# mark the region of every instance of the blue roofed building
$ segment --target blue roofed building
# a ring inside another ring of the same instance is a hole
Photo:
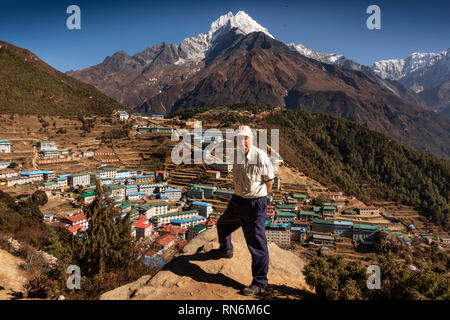
[[[133,184],[131,185],[126,185],[125,188],[125,195],[127,196],[131,194],[134,194],[139,193],[138,189],[138,185]]]
[[[44,180],[44,174],[54,174],[54,172],[53,171],[41,170],[37,170],[28,172],[24,171],[19,174],[22,176],[30,177],[31,181],[40,181]]]
[[[181,219],[174,219],[170,220],[170,223],[175,226],[178,226],[184,228],[188,228],[197,225],[201,223],[206,222],[206,218],[202,216],[198,216],[198,215],[191,218]]]
[[[312,231],[315,232],[330,233],[344,237],[352,238],[353,228],[353,222],[349,221],[333,220],[327,220],[314,218],[312,221]]]
[[[11,151],[11,143],[7,140],[0,140],[0,153],[10,153]]]
[[[164,224],[171,223],[172,220],[181,220],[190,219],[195,217],[199,215],[197,210],[186,210],[184,211],[162,214],[151,217],[151,221],[153,222],[156,227],[160,226]],[[207,219],[203,217],[205,220]]]
[[[212,204],[207,202],[198,201],[194,201],[192,204],[192,209],[195,209],[200,213],[198,214],[202,216],[208,218],[211,213],[212,215],[213,211]]]
[[[133,194],[128,194],[127,197],[128,200],[136,200],[143,199],[145,198],[145,194],[143,193],[131,193]]]
[[[340,236],[345,237],[352,238],[353,222],[349,221],[345,221],[335,220],[334,223],[333,233]]]
[[[0,169],[3,169],[8,167],[11,163],[12,162],[0,162]]]
[[[162,196],[166,196],[169,201],[176,201],[180,200],[182,190],[178,188],[166,188],[164,192],[160,195]]]

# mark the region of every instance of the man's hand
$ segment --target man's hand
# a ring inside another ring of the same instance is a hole
[[[267,190],[268,195],[271,190],[273,186],[274,182],[274,180],[270,180],[266,182],[265,182]]]

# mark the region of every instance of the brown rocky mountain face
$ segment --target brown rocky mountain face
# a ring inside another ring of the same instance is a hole
[[[72,74],[75,78],[93,83],[101,90],[128,105],[145,100],[136,110],[148,113],[168,113],[179,109],[243,102],[271,105],[331,114],[357,122],[369,128],[389,135],[401,143],[423,151],[443,157],[450,157],[450,121],[423,107],[401,98],[401,94],[390,89],[382,85],[374,75],[363,71],[351,70],[309,59],[262,32],[254,32],[246,35],[230,32],[223,35],[207,52],[206,57],[203,61],[177,65],[172,62],[177,58],[177,51],[164,43],[156,52],[162,57],[157,64],[153,62],[149,65],[136,66],[135,58],[131,63],[125,53],[118,53],[106,59],[104,63]],[[158,79],[157,84],[151,85],[148,79]],[[114,65],[110,63],[109,59],[118,59]],[[128,91],[133,92],[130,97],[126,95]]]
[[[204,66],[204,62],[198,61],[190,63],[180,64],[176,64],[180,57],[175,45],[162,43],[164,44],[150,47],[132,57],[122,51],[120,51],[111,56],[109,56],[100,64],[81,70],[68,73],[70,76],[93,85],[106,94],[120,102],[130,107],[135,107],[141,105],[150,98],[159,94],[165,90],[170,86],[178,83],[184,81]]]

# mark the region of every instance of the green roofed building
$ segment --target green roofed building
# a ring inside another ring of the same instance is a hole
[[[377,225],[358,224],[356,224],[352,227],[355,229],[368,230],[378,230],[380,227]]]
[[[161,226],[161,225],[170,223],[171,220],[175,220],[177,219],[181,220],[193,218],[198,215],[198,211],[196,210],[187,210],[185,211],[178,212],[172,213],[168,213],[151,217],[151,221],[156,225],[154,226]]]
[[[163,215],[167,214],[168,206],[167,202],[165,201],[153,201],[151,202],[137,205],[136,208],[140,213],[140,214],[145,215],[148,220],[154,216]]]
[[[221,195],[225,196],[232,197],[233,193],[234,195],[234,190],[217,189],[214,193],[216,195]]]
[[[136,206],[137,205],[136,203],[132,203],[124,201],[122,201],[120,207],[119,207],[121,211],[126,212],[130,211],[132,207]]]
[[[297,200],[301,200],[302,201],[306,199],[308,197],[304,194],[294,193],[292,197]]]
[[[297,218],[297,216],[295,212],[284,211],[280,211],[276,210],[275,213],[275,219],[277,222],[281,222],[285,223],[296,220]]]
[[[314,218],[319,218],[322,216],[318,213],[313,211],[306,211],[300,210],[299,212],[299,216],[300,220],[305,221],[310,221]]]
[[[79,196],[80,201],[84,204],[88,204],[92,202],[94,200],[95,196],[95,192],[93,190],[89,190],[80,195]]]
[[[50,190],[61,189],[60,185],[55,181],[47,181],[49,182],[44,182],[40,184],[39,183],[39,187],[42,187],[50,189]]]
[[[187,194],[188,197],[191,198],[199,199],[208,198],[212,197],[214,193],[217,189],[215,186],[208,185],[204,185],[196,184],[198,185],[194,185],[188,189]]]
[[[372,239],[373,235],[376,231],[380,229],[381,228],[377,225],[356,224],[354,225],[353,226],[353,241],[357,242],[361,241],[362,242],[370,242]]]
[[[323,218],[324,217],[334,217],[336,211],[336,207],[334,206],[324,206],[322,209]]]
[[[295,211],[297,210],[297,206],[295,205],[276,205],[275,208],[280,211]]]
[[[192,186],[195,187],[208,190],[216,190],[217,188],[213,185],[206,185],[200,184],[196,184]]]
[[[332,220],[326,220],[317,218],[313,218],[312,221],[311,229],[313,232],[332,233],[333,233],[334,228],[334,224]]]
[[[193,238],[197,235],[203,232],[207,229],[205,225],[197,224],[197,225],[189,227],[188,230],[188,236],[187,234],[188,239],[192,239]]]

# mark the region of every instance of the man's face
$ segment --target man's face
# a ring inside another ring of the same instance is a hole
[[[243,149],[245,153],[249,153],[248,152],[253,141],[253,138],[248,136],[240,136],[238,137],[237,138],[237,145],[239,149],[240,147],[242,151]]]

